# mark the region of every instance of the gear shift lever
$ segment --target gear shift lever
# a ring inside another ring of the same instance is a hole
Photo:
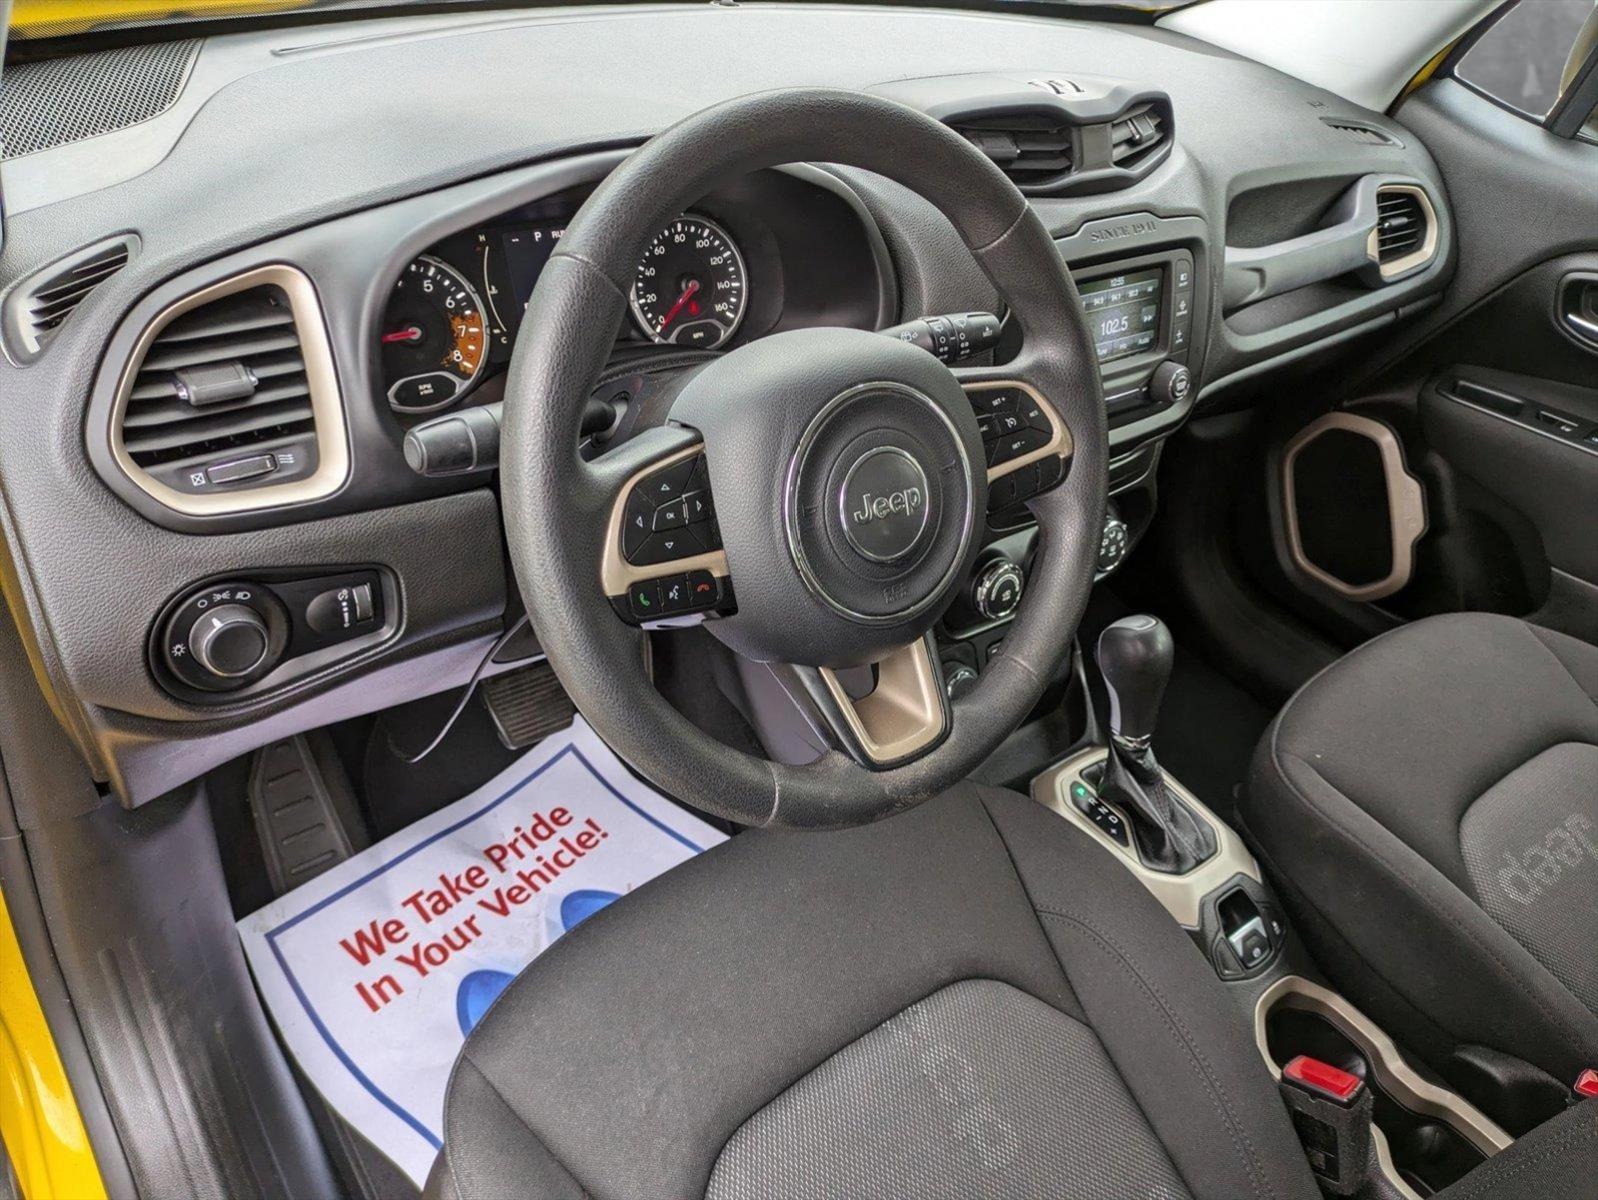
[[[1121,619],[1106,628],[1098,641],[1097,657],[1110,697],[1110,748],[1099,789],[1101,797],[1120,806],[1126,812],[1142,862],[1150,869],[1171,874],[1186,874],[1216,853],[1216,836],[1207,822],[1195,815],[1167,784],[1150,744],[1174,657],[1174,645],[1166,626],[1154,616],[1139,615]]]

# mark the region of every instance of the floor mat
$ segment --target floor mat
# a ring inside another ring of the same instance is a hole
[[[580,719],[570,729],[547,740],[479,789],[368,849],[238,922],[241,939],[267,1006],[297,1064],[333,1109],[421,1185],[441,1144],[442,1105],[448,1074],[466,1034],[519,971],[558,937],[607,904],[725,837],[639,782]]]

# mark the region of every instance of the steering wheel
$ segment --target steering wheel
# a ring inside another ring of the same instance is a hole
[[[501,459],[503,504],[511,557],[528,611],[555,672],[596,732],[657,786],[703,809],[744,825],[819,828],[863,824],[917,804],[967,776],[1024,719],[1069,648],[1092,583],[1106,496],[1107,424],[1095,358],[1076,291],[1046,230],[1016,188],[983,153],[936,120],[890,100],[842,90],[794,89],[751,95],[709,108],[662,132],[618,165],[577,212],[539,278],[520,328],[508,377]],[[579,419],[624,319],[637,263],[656,232],[726,177],[797,161],[836,162],[878,173],[920,193],[947,216],[1010,308],[1025,338],[1018,359],[1001,367],[952,369],[916,346],[862,330],[797,329],[762,338],[720,357],[691,378],[674,399],[667,421],[586,462],[579,452]],[[727,747],[701,731],[655,691],[626,620],[627,605],[678,604],[685,585],[723,610],[703,627],[738,654],[781,668],[834,747],[812,763],[786,766]],[[1041,535],[1026,594],[1009,632],[969,693],[947,701],[929,631],[975,564],[990,486],[1027,495]],[[715,520],[681,530],[682,558],[638,564],[625,554],[659,520],[656,499],[713,509]],[[992,422],[1029,430],[991,467],[978,410]],[[862,697],[847,668],[874,665],[875,687]],[[663,602],[655,577],[678,586]]]

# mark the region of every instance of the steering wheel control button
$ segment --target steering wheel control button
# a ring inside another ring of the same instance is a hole
[[[247,676],[265,661],[271,641],[265,621],[251,608],[238,604],[223,604],[207,610],[191,629],[188,644],[193,660],[212,675],[229,680]]]
[[[705,459],[702,453],[646,475],[626,496],[621,527],[621,555],[627,563],[637,566],[659,565],[721,548],[720,530],[716,527]]]
[[[972,406],[979,415],[995,415],[1015,412],[1019,406],[1022,394],[1020,389],[1012,387],[999,387],[997,388],[974,390],[968,393]]]
[[[1025,587],[1025,574],[1018,565],[1007,560],[1000,560],[991,563],[980,572],[973,586],[972,603],[976,611],[987,620],[994,621],[1007,619],[1013,615],[1020,603]]]
[[[629,586],[627,599],[628,609],[632,616],[639,621],[653,620],[663,615],[658,581],[654,580],[636,581]]]
[[[839,494],[838,515],[845,537],[857,553],[875,563],[894,563],[906,557],[917,545],[927,525],[930,505],[927,475],[915,458],[899,447],[883,446],[866,451],[848,470]]]
[[[687,509],[683,500],[679,499],[666,503],[655,509],[653,516],[653,530],[657,532],[684,527],[689,523]]]

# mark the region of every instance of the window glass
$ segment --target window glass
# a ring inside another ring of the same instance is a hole
[[[1594,12],[1598,0],[1521,0],[1482,36],[1460,61],[1454,73],[1464,82],[1514,110],[1540,120],[1548,114],[1558,97],[1567,63],[1583,25]]]

